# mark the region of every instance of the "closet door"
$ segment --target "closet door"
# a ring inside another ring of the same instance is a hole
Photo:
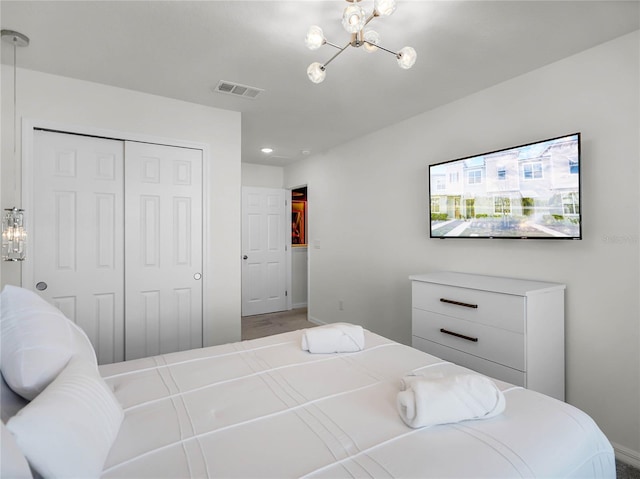
[[[24,287],[35,290],[45,299],[56,306],[85,331],[94,346],[100,364],[124,360],[124,294],[123,163],[124,143],[120,141],[42,131],[35,131],[34,196],[30,237],[29,261],[33,261],[33,271]]]
[[[198,150],[125,141],[125,283],[126,307],[125,356],[127,360],[202,346],[202,151]]]

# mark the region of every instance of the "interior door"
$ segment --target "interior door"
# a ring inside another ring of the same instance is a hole
[[[284,189],[278,189],[251,187],[243,187],[242,194],[242,315],[247,316],[287,310],[287,266],[286,255],[291,224],[286,215],[286,193]]]
[[[124,234],[123,223],[123,161],[124,145],[122,141],[42,131],[34,131],[35,150],[33,222],[29,232],[32,245],[29,255],[33,265],[33,274],[23,286],[35,290],[45,299],[56,306],[86,332],[94,347],[100,364],[124,360],[124,272],[123,249]]]
[[[158,354],[202,347],[202,150],[125,141],[125,262],[126,266],[125,354],[126,360]]]

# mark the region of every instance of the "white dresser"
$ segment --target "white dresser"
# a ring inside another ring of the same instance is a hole
[[[564,284],[451,272],[437,272],[409,276],[412,283],[412,343],[413,347],[495,378],[518,385],[564,400],[565,381],[564,372]]]

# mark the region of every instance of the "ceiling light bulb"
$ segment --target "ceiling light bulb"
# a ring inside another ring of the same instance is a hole
[[[366,30],[363,37],[365,43],[363,46],[365,50],[369,53],[373,53],[378,49],[376,45],[378,45],[380,41],[380,36],[376,31],[370,30]]]
[[[412,67],[415,63],[417,58],[417,54],[415,50],[411,47],[406,46],[399,51],[397,55],[397,61],[400,67],[404,69],[408,69]]]
[[[266,148],[262,148],[261,151],[266,154],[272,153],[273,151],[273,149],[268,147],[264,147]]]
[[[309,66],[307,70],[307,74],[310,80],[314,83],[320,83],[324,80],[326,76],[326,72],[324,67],[319,62],[314,62]]]
[[[363,8],[356,4],[352,4],[345,8],[343,15],[342,24],[346,31],[350,33],[356,33],[360,31],[364,28],[366,21],[366,14]]]
[[[375,0],[374,5],[375,11],[381,16],[388,16],[392,14],[396,9],[397,4],[396,0]]]
[[[306,46],[310,49],[313,50],[320,48],[326,41],[322,29],[316,25],[310,27],[306,36],[305,41]]]

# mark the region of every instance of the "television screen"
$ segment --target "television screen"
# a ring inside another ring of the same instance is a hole
[[[580,132],[570,135],[554,138],[496,151],[430,165],[429,170],[429,192],[430,238],[443,238],[581,239],[580,180]]]

